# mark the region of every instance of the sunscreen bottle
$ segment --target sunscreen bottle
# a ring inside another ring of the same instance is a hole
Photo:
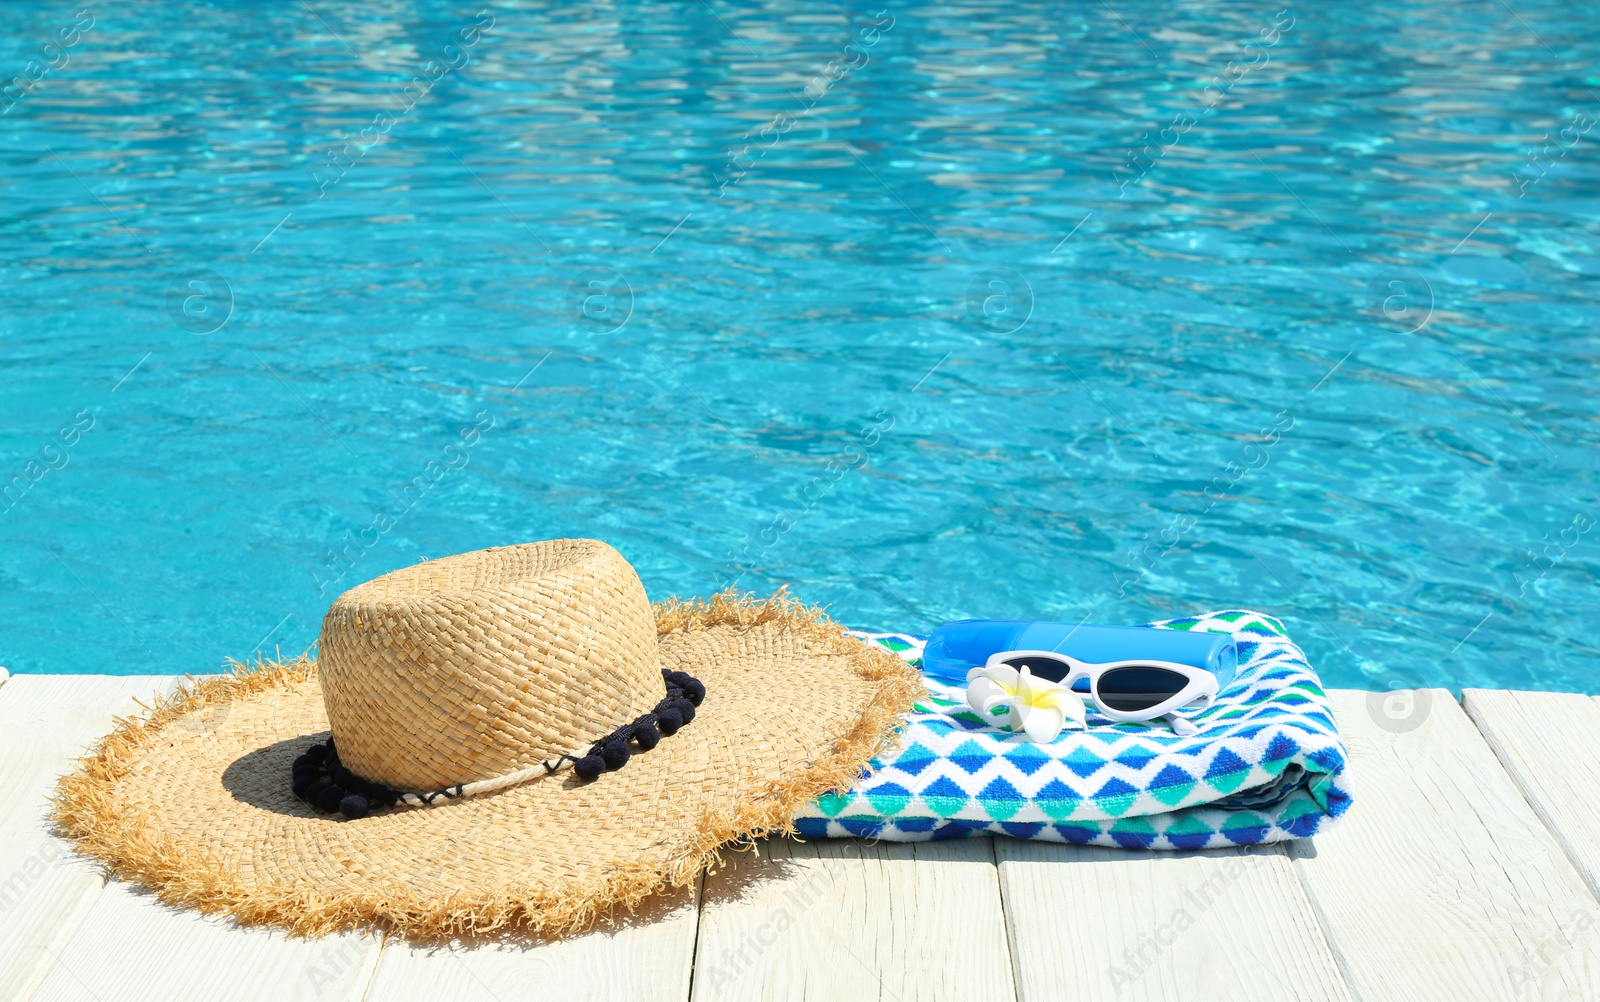
[[[923,674],[950,684],[965,684],[969,669],[983,666],[991,654],[1011,650],[1049,650],[1092,664],[1145,659],[1174,662],[1208,670],[1217,677],[1219,690],[1233,680],[1237,667],[1237,650],[1231,635],[1141,627],[1120,627],[1029,621],[972,620],[944,623],[929,637],[922,658]]]

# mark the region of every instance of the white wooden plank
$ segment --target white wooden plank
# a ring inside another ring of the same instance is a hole
[[[1540,817],[1594,893],[1600,894],[1600,797],[1594,796],[1596,769],[1600,764],[1600,703],[1591,697],[1577,694],[1469,689],[1463,691],[1463,706]]]
[[[962,1000],[968,1002],[1015,999],[991,838],[978,838],[930,843],[873,844],[852,840],[766,841],[759,844],[760,857],[730,853],[730,867],[706,878],[695,964],[693,999],[697,1002],[781,1002],[792,999],[865,1000]]]
[[[394,944],[386,946],[366,998],[368,1002],[489,1002],[537,997],[572,1002],[682,1002],[688,998],[698,913],[698,891],[686,887],[647,902],[633,916],[581,936],[533,945],[501,944],[423,948]]]
[[[1227,999],[1231,1002],[1289,1002],[1293,1000],[1349,1002],[1350,997],[1291,862],[1281,846],[1184,853],[1158,853],[999,839],[995,840],[1006,917],[1020,1002],[1056,1002],[1068,998],[1129,1000]]]
[[[112,726],[112,716],[135,712],[134,696],[147,697],[172,682],[167,677],[17,675],[0,690],[0,784],[12,806],[0,812],[0,999],[25,998],[44,976],[54,956],[81,921],[104,885],[97,868],[72,854],[66,843],[47,834],[48,801],[58,777],[71,770],[74,759]]]
[[[1289,849],[1352,993],[1365,1000],[1502,1000],[1528,998],[1600,999],[1600,906],[1463,710],[1445,690],[1386,693],[1332,691],[1336,715],[1351,752],[1355,802],[1341,824],[1308,843],[1296,842]]]
[[[317,940],[295,940],[276,930],[241,928],[229,922],[162,905],[151,895],[113,881],[95,901],[86,919],[61,951],[32,1002],[213,1002],[222,998],[234,1002],[358,1002],[378,960],[380,944],[376,938],[343,935]]]

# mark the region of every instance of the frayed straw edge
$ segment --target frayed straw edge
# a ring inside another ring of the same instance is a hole
[[[902,716],[924,692],[916,673],[892,654],[849,637],[818,608],[805,606],[782,590],[764,600],[729,589],[706,600],[670,600],[657,606],[658,633],[701,630],[716,625],[754,626],[781,620],[800,637],[844,656],[861,677],[879,684],[851,729],[811,769],[764,786],[740,804],[707,809],[688,836],[669,844],[664,862],[632,861],[616,864],[604,878],[574,878],[556,887],[509,887],[494,895],[453,895],[440,901],[408,892],[399,880],[368,893],[329,895],[310,890],[249,890],[227,872],[220,859],[179,851],[138,812],[120,811],[113,794],[115,783],[132,770],[139,751],[159,739],[160,732],[177,718],[279,686],[314,680],[317,664],[303,655],[288,662],[232,663],[229,675],[192,681],[170,697],[158,697],[143,716],[115,719],[115,726],[56,788],[52,818],[58,832],[118,879],[147,886],[165,903],[231,917],[241,925],[271,925],[303,938],[362,928],[419,943],[435,943],[508,931],[548,939],[578,934],[602,922],[613,924],[664,888],[691,885],[700,873],[718,870],[723,848],[748,849],[762,836],[795,834],[794,817],[818,795],[854,786],[864,775],[871,759],[895,743]]]

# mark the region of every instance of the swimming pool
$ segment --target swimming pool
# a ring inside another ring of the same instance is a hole
[[[198,673],[259,650],[302,651],[340,589],[420,558],[548,536],[600,536],[633,560],[653,597],[785,584],[854,627],[919,631],[962,615],[1127,623],[1227,606],[1280,615],[1331,685],[1521,686],[1598,692],[1596,319],[1600,319],[1600,47],[1591,4],[1345,4],[1329,9],[1148,3],[865,5],[312,3],[0,10],[5,203],[0,415],[0,664],[25,672]]]

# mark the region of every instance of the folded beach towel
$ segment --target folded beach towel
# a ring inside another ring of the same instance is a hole
[[[1160,721],[1150,725],[1113,722],[1089,708],[1086,730],[1065,730],[1050,745],[989,725],[967,706],[964,687],[924,678],[929,694],[908,714],[897,747],[873,759],[867,775],[851,791],[823,795],[795,821],[803,837],[869,837],[912,842],[993,832],[1031,839],[1142,849],[1176,850],[1259,844],[1311,836],[1345,812],[1350,803],[1346,754],[1320,681],[1278,619],[1250,611],[1223,611],[1149,624],[1153,628],[1228,633],[1236,640],[1240,670],[1205,712],[1189,714],[1199,733],[1181,738]],[[925,638],[905,634],[857,634],[865,642],[879,644],[917,666]]]

